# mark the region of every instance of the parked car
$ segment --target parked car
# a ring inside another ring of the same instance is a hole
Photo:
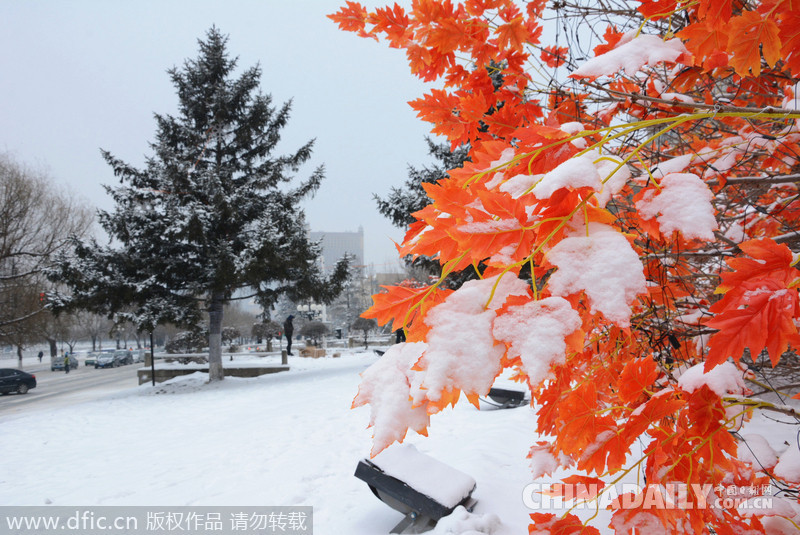
[[[104,368],[117,367],[120,365],[118,359],[115,358],[115,353],[108,352],[104,352],[97,355],[97,358],[95,364],[95,368]]]
[[[114,352],[114,358],[117,359],[120,365],[124,365],[133,364],[134,360],[133,355],[131,350],[118,350]]]
[[[147,350],[143,349],[133,350],[133,359],[135,363],[140,363],[145,361],[145,356],[147,352],[148,354]]]
[[[5,394],[12,392],[23,394],[27,393],[29,389],[36,387],[36,379],[35,375],[16,369],[4,368],[0,370],[0,393]]]
[[[65,370],[65,357],[56,355],[58,356],[51,357],[51,371],[61,370]],[[69,364],[70,369],[77,369],[79,364],[77,358],[72,354],[68,354],[67,357]]]
[[[93,366],[96,364],[97,358],[99,354],[98,352],[93,352],[88,354],[84,361],[85,362],[85,366]]]

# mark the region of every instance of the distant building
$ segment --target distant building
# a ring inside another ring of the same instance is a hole
[[[321,241],[322,249],[322,267],[324,272],[330,272],[335,266],[338,261],[346,254],[355,257],[350,264],[354,266],[364,266],[364,228],[360,226],[357,232],[309,232],[309,239],[314,242]]]
[[[374,279],[375,277],[375,282],[378,286],[389,285],[389,286],[398,285],[404,280],[409,277],[403,273],[376,273]]]

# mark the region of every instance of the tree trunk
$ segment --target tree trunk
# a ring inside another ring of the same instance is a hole
[[[223,295],[216,292],[212,294],[209,309],[209,356],[208,360],[209,368],[209,382],[218,381],[224,379],[224,371],[222,365],[221,353],[222,339],[221,335],[223,315]]]
[[[57,343],[55,339],[49,338],[47,340],[49,345],[50,353],[50,357],[54,357],[58,354],[57,347]]]
[[[18,360],[19,364],[18,366],[21,370],[22,369],[23,365],[23,351],[22,347],[18,344],[17,349]]]

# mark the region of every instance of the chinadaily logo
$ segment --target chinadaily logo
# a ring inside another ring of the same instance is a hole
[[[743,509],[766,509],[772,506],[771,486],[734,486],[670,483],[662,485],[619,484],[607,486],[599,483],[579,483],[575,484],[557,483],[533,483],[526,486],[523,491],[523,501],[526,507],[532,510],[621,509],[643,509],[647,510],[732,508]]]

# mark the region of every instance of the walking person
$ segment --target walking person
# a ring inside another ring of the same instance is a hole
[[[283,325],[284,333],[287,339],[287,355],[293,355],[291,351],[292,344],[293,328],[293,315],[289,315],[285,321]]]
[[[43,357],[43,351],[39,351],[38,355],[38,359],[41,364]]]
[[[394,342],[398,344],[401,343],[406,342],[406,337],[405,332],[403,328],[402,328],[395,330],[396,342]]]
[[[69,374],[70,368],[69,356],[65,350],[63,354],[65,373]]]

